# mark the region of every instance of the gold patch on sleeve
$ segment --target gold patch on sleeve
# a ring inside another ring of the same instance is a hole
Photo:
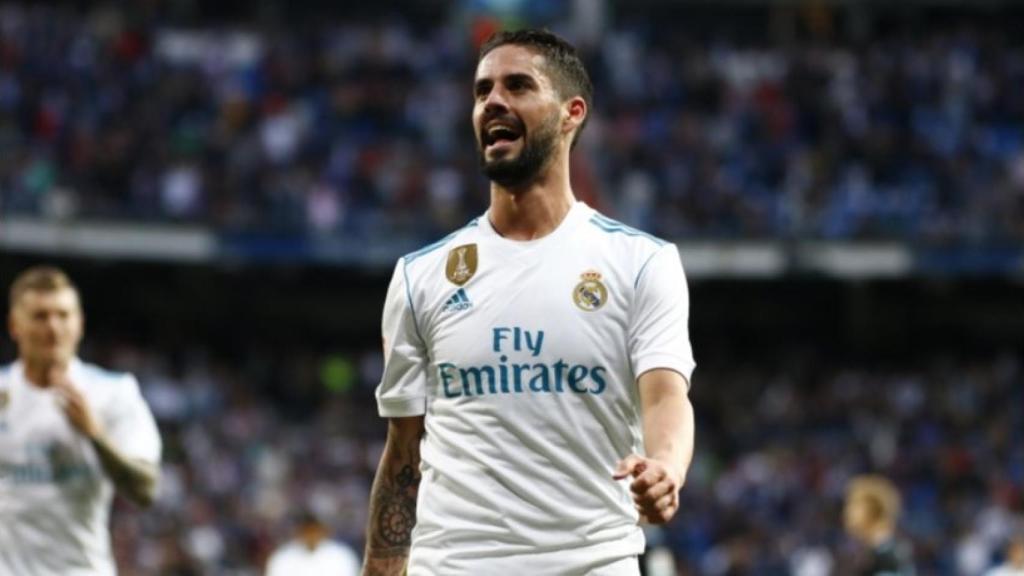
[[[449,281],[457,285],[462,286],[472,278],[477,271],[478,263],[478,254],[476,243],[464,245],[454,248],[449,252],[446,267],[446,275]]]

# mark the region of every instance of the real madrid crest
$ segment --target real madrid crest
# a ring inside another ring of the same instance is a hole
[[[446,275],[449,281],[457,285],[462,286],[471,279],[477,270],[478,262],[478,254],[476,243],[459,246],[454,248],[449,252],[446,266]]]
[[[581,281],[575,287],[573,291],[573,301],[579,308],[585,311],[596,311],[605,305],[608,299],[608,294],[607,289],[601,280],[601,274],[593,270],[589,270],[581,274]]]

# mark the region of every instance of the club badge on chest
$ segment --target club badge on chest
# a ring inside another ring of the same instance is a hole
[[[581,280],[575,287],[573,291],[573,300],[577,307],[588,312],[595,311],[601,308],[607,303],[608,297],[608,290],[601,280],[602,276],[599,272],[589,270],[581,274]]]

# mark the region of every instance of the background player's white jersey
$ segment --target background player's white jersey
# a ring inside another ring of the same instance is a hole
[[[109,535],[109,514],[114,487],[105,474],[90,442],[71,425],[52,390],[40,388],[26,381],[21,363],[15,363],[0,370],[0,574],[26,576],[102,576],[115,574]],[[126,456],[159,463],[161,442],[153,417],[141,395],[135,378],[128,374],[108,372],[75,359],[69,368],[69,379],[81,392],[99,419],[109,440]]]
[[[360,564],[358,555],[346,545],[330,540],[322,540],[313,551],[302,542],[295,539],[286,543],[273,552],[267,564],[266,576],[358,576],[360,572]]]
[[[577,202],[555,232],[532,242],[509,241],[496,233],[485,215],[445,239],[399,260],[389,290],[382,324],[386,355],[383,379],[376,393],[382,417],[425,415],[426,436],[421,446],[422,474],[409,568],[410,576],[429,574],[587,574],[600,568],[619,567],[643,550],[644,542],[626,480],[615,482],[611,476],[616,463],[631,452],[644,453],[636,377],[653,368],[673,368],[688,379],[694,366],[688,335],[688,292],[677,248],[597,214],[584,204]]]

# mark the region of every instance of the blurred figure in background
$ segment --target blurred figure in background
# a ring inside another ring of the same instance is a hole
[[[280,546],[268,560],[266,576],[354,576],[359,573],[360,563],[358,556],[349,546],[330,540],[328,527],[311,511],[306,511],[299,517],[294,538]]]
[[[844,511],[844,522],[846,530],[851,536],[870,549],[870,559],[856,572],[863,576],[910,576],[915,573],[909,547],[897,538],[896,530],[901,510],[901,498],[895,485],[889,479],[876,475],[863,475],[853,478],[848,485]]]
[[[1006,557],[1003,563],[987,572],[985,576],[1024,576],[1024,532],[1017,532],[1010,540],[1006,548]]]
[[[115,490],[138,504],[149,505],[155,500],[162,443],[153,417],[140,392],[136,379],[130,374],[109,372],[78,360],[77,354],[84,330],[84,321],[77,290],[65,273],[55,268],[39,266],[28,269],[16,278],[10,289],[9,333],[17,346],[19,360],[0,370],[0,574],[72,576],[79,575],[102,576],[116,574],[108,529],[111,504]]]

